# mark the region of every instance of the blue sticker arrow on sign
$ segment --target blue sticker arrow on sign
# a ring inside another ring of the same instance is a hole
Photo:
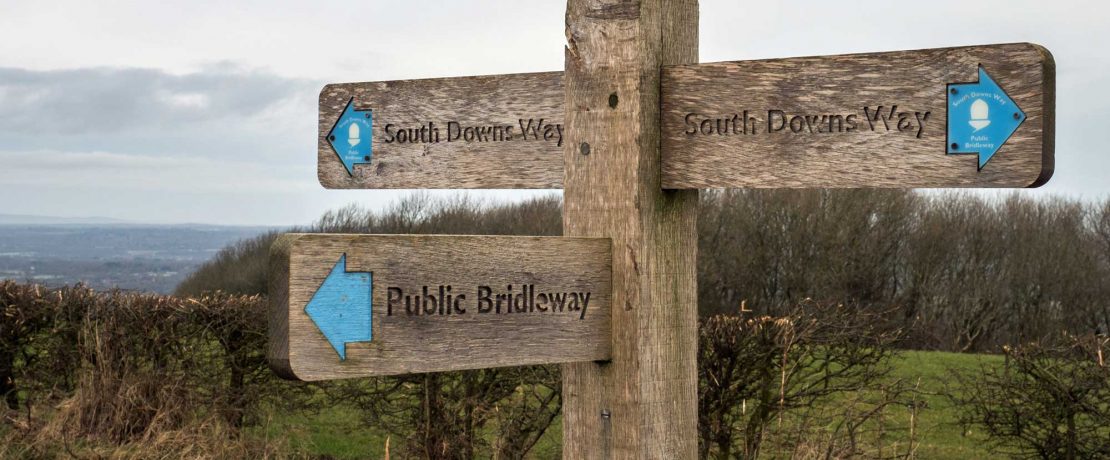
[[[353,168],[355,164],[365,164],[370,163],[372,156],[372,111],[368,110],[362,111],[354,109],[354,98],[352,97],[348,102],[343,112],[329,133],[327,139],[333,151],[337,154],[344,165],[349,175],[353,175]]]
[[[372,341],[371,318],[372,310],[371,306],[372,274],[368,272],[346,272],[346,255],[343,254],[305,308],[306,313],[321,331],[343,361],[346,357],[346,343]]]
[[[978,70],[979,82],[973,83],[949,84],[947,94],[948,123],[947,130],[947,154],[978,154],[978,169],[981,170],[1016,130],[1027,116],[1008,95],[987,73],[981,65]]]

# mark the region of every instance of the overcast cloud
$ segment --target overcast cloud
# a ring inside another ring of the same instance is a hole
[[[564,1],[521,2],[517,0],[328,2],[225,2],[179,1],[107,3],[63,0],[49,3],[0,0],[0,194],[0,213],[107,217],[150,222],[188,222],[285,225],[307,223],[326,209],[354,201],[379,208],[405,191],[324,191],[316,181],[316,97],[323,83],[558,70],[563,64]],[[1103,48],[1110,42],[1110,8],[1097,1],[934,1],[924,4],[883,1],[865,2],[702,0],[701,55],[702,62],[1029,41],[1045,45],[1056,55],[1058,79],[1057,168],[1052,183],[1032,194],[1054,193],[1093,199],[1110,196],[1110,156],[1100,136],[1110,121],[1110,58]],[[538,192],[494,191],[471,193],[496,199],[521,198]]]

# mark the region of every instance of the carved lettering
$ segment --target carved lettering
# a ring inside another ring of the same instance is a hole
[[[387,316],[392,316],[393,308],[395,302],[399,302],[402,298],[403,291],[399,288],[393,287],[387,288]]]
[[[481,285],[476,287],[473,298],[476,309],[468,310],[467,294],[458,292],[452,285],[421,286],[417,289],[408,289],[398,286],[388,286],[386,292],[386,317],[401,316],[399,307],[403,301],[405,308],[403,317],[432,317],[456,315],[464,315],[471,311],[484,315],[531,314],[547,314],[570,313],[575,314],[580,320],[584,319],[588,309],[592,293],[588,291],[558,291],[538,292],[536,284],[506,284],[500,293],[490,285]],[[397,316],[393,313],[397,306]]]
[[[751,135],[758,134],[757,126],[765,126],[765,133],[771,135],[821,135],[855,133],[862,129],[858,118],[863,117],[867,124],[863,129],[873,132],[884,132],[912,134],[919,139],[923,137],[931,111],[899,111],[899,104],[892,105],[866,106],[855,112],[850,111],[838,113],[801,113],[780,109],[769,109],[765,111],[766,117],[761,120],[746,110],[718,117],[708,117],[696,112],[686,113],[683,118],[682,132],[686,136],[721,136],[738,134]]]
[[[386,123],[381,129],[381,142],[388,144],[405,144],[453,142],[483,143],[492,142],[525,141],[540,141],[555,142],[557,146],[563,146],[564,129],[563,124],[542,119],[529,118],[525,119],[521,118],[517,120],[521,131],[519,136],[516,132],[516,126],[510,123],[481,123],[471,124],[453,120],[445,122],[428,121],[416,126],[400,126],[394,123]],[[445,133],[441,133],[442,125],[446,125]]]

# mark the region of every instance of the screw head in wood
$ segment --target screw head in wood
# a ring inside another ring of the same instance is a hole
[[[614,91],[614,93],[610,94],[608,100],[608,104],[610,108],[615,108],[618,104],[619,100],[617,95]]]
[[[584,142],[583,141],[580,145],[580,153],[583,155],[589,155],[590,153],[590,147],[588,143]]]

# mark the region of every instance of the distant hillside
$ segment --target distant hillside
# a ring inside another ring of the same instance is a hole
[[[0,225],[90,225],[113,224],[126,224],[131,222],[125,220],[103,217],[64,217],[10,214],[0,214]]]
[[[156,226],[122,222],[94,224],[77,222],[68,219],[53,220],[51,224],[14,223],[14,219],[0,224],[0,279],[37,282],[51,286],[66,285],[82,282],[96,289],[120,289],[168,293],[190,273],[224,247],[246,238],[251,238],[271,229],[264,227],[235,227],[200,225]]]

